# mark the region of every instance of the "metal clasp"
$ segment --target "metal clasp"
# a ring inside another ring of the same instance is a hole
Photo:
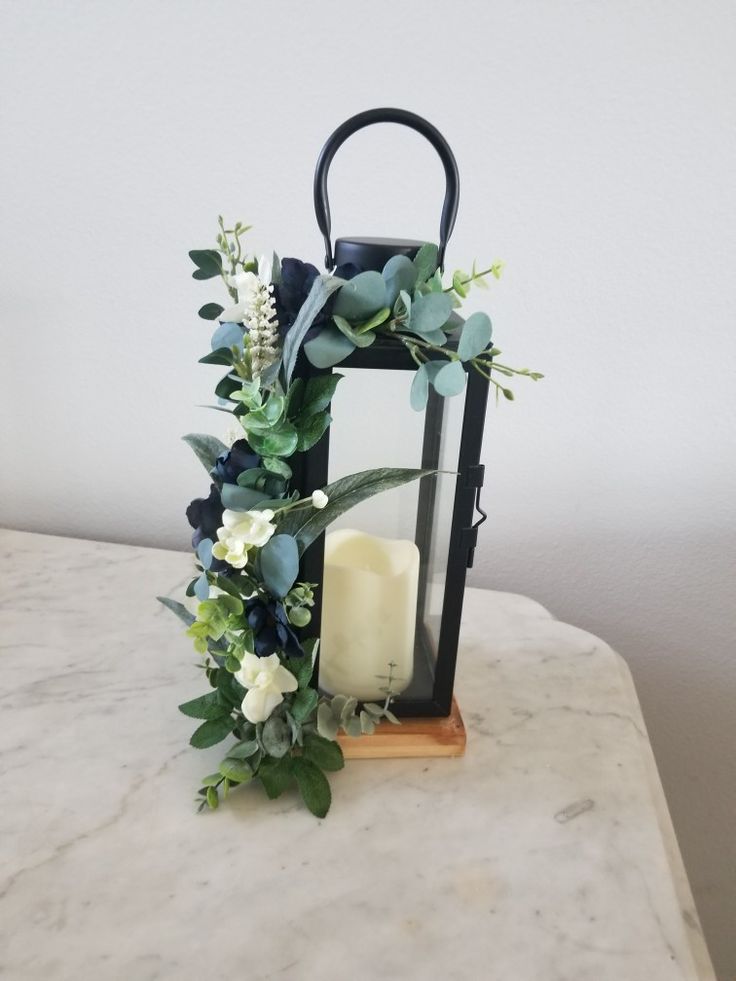
[[[474,556],[478,535],[478,528],[488,517],[486,511],[481,507],[480,500],[481,490],[483,486],[485,469],[484,465],[479,464],[468,467],[466,477],[466,486],[475,490],[474,511],[477,511],[480,516],[471,527],[464,529],[464,533],[467,543],[468,550],[467,567],[472,569],[474,561]]]

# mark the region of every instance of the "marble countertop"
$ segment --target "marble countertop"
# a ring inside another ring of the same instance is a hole
[[[2,652],[0,976],[17,981],[144,981],[206,978],[303,981],[440,978],[444,981],[687,981],[714,978],[629,673],[619,656],[593,635],[557,621],[535,601],[511,594],[468,589],[456,692],[468,729],[468,751],[462,759],[352,761],[332,779],[333,809],[325,821],[316,820],[293,795],[269,803],[258,788],[243,788],[215,813],[197,815],[192,800],[202,774],[217,767],[221,746],[198,752],[187,745],[192,725],[175,707],[200,693],[201,679],[189,642],[153,596],[179,591],[192,568],[187,554],[6,531],[0,533],[6,575],[0,599],[0,648]]]

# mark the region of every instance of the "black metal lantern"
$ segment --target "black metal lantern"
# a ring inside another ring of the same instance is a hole
[[[349,446],[357,425],[363,429],[358,470],[388,465],[429,469],[440,473],[421,479],[410,497],[403,499],[399,534],[414,541],[419,557],[411,671],[391,708],[397,715],[414,717],[447,716],[451,710],[466,571],[472,565],[478,526],[486,518],[478,503],[484,472],[480,457],[489,382],[477,372],[469,369],[464,394],[445,400],[431,389],[423,418],[408,405],[408,372],[417,368],[408,350],[388,336],[379,336],[369,348],[357,349],[336,367],[338,371],[370,378],[368,390],[380,391],[382,397],[363,401],[363,410],[352,401],[333,413],[334,423],[314,448],[293,458],[294,485],[303,495],[323,486],[349,468],[330,474],[331,443]],[[349,261],[363,269],[380,271],[391,257],[400,253],[414,259],[421,241],[374,238],[338,238],[333,255],[327,185],[328,169],[337,149],[351,134],[373,123],[399,123],[424,135],[439,153],[446,174],[446,191],[440,223],[439,262],[442,268],[447,242],[455,223],[459,194],[457,166],[452,151],[438,130],[423,118],[404,110],[385,108],[360,113],[343,123],[328,139],[320,155],[314,178],[314,199],[318,225],[325,239],[327,269]],[[303,555],[302,578],[324,584],[325,597],[318,596],[310,631],[322,637],[323,657],[328,657],[321,606],[329,604],[329,579],[325,581],[323,536]],[[401,442],[407,427],[397,425],[395,416],[381,418],[383,395],[394,379],[402,382],[400,406],[418,437],[416,447]],[[295,375],[306,378],[333,370],[314,368],[301,352]],[[389,505],[381,502],[379,513],[373,512],[371,530],[378,530]],[[379,627],[385,611],[377,607],[371,614]],[[352,380],[345,388],[345,400],[356,395]],[[398,522],[386,521],[395,533]],[[458,326],[463,321],[454,313]]]

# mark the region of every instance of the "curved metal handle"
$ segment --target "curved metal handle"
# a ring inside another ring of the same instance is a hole
[[[443,267],[446,246],[455,224],[459,199],[459,176],[455,158],[449,145],[440,132],[424,118],[405,110],[393,108],[378,108],[359,113],[342,123],[327,140],[319,156],[314,177],[314,203],[318,226],[324,237],[326,251],[325,262],[327,270],[334,268],[334,260],[331,239],[331,220],[327,190],[327,178],[330,165],[336,152],[346,139],[359,130],[371,124],[384,122],[402,124],[418,132],[426,138],[436,150],[442,162],[446,178],[446,191],[440,221],[440,238],[438,254],[439,267]]]

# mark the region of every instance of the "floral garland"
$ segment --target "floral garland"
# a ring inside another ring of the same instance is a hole
[[[196,280],[222,278],[231,304],[206,303],[199,311],[200,318],[219,322],[202,363],[228,366],[215,390],[220,410],[230,413],[233,426],[225,442],[205,434],[184,436],[210,476],[209,496],[192,501],[187,510],[198,571],[186,591],[198,600],[196,617],[182,603],[160,596],[160,601],[186,623],[211,691],[179,706],[180,712],[200,722],[189,743],[203,749],[235,736],[217,771],[202,779],[197,805],[214,809],[233,787],[258,781],[273,799],[295,782],[307,807],[318,817],[326,816],[332,796],[325,774],[345,765],[337,734],[370,735],[380,721],[399,723],[391,711],[393,665],[388,665],[384,704],[361,704],[351,695],[320,696],[313,673],[318,640],[300,636],[309,623],[317,584],[297,581],[301,555],[332,521],[361,500],[429,474],[428,470],[384,468],[344,477],[302,499],[290,487],[292,454],[309,450],[323,437],[331,421],[328,408],[342,375],[331,372],[304,380],[293,375],[300,349],[316,368],[329,368],[382,335],[407,348],[417,366],[409,393],[413,409],[424,409],[430,384],[441,397],[459,394],[465,385],[465,363],[480,373],[508,400],[514,395],[492,375],[542,377],[539,373],[498,364],[488,315],[476,312],[464,322],[454,315],[472,284],[486,287],[486,276],[500,277],[500,262],[483,271],[455,272],[450,286],[444,286],[434,245],[424,245],[413,260],[401,255],[391,258],[381,273],[345,266],[328,275],[297,259],[257,259],[245,252],[241,239],[250,228],[239,223],[229,229],[220,217],[216,249],[190,251]]]

